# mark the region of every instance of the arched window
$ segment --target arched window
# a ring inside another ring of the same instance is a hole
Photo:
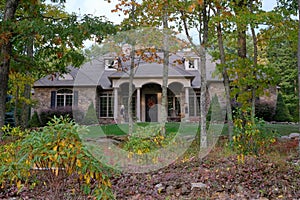
[[[57,91],[56,96],[56,107],[61,107],[72,106],[73,98],[73,91],[69,89],[61,89]]]

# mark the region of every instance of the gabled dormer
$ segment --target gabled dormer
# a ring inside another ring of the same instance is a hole
[[[184,62],[184,66],[186,70],[197,70],[199,69],[199,65],[200,61],[199,57],[185,57],[183,58]]]
[[[120,68],[121,68],[121,62],[120,58],[116,57],[108,57],[104,58],[104,60],[105,70],[116,70]]]

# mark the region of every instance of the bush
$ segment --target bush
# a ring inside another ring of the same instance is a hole
[[[281,93],[279,93],[277,97],[277,100],[275,113],[274,120],[280,122],[285,122],[292,121],[292,118],[286,105],[284,101]]]
[[[39,118],[38,113],[35,111],[32,117],[29,121],[28,123],[28,127],[32,128],[33,127],[40,127],[41,125]]]
[[[222,118],[223,114],[222,111],[217,95],[214,95],[211,101],[207,115],[207,122],[211,122],[209,121],[216,122],[220,122],[224,121],[223,116]]]
[[[72,109],[71,105],[70,107],[64,107],[52,109],[47,109],[41,110],[39,117],[41,125],[42,126],[46,126],[49,121],[54,118],[54,116],[58,117],[62,116],[64,117],[68,117],[74,120],[78,123],[79,123],[82,121],[83,117],[83,112],[78,109]]]
[[[264,119],[266,121],[273,121],[274,116],[275,112],[275,108],[272,104],[265,102],[256,102],[255,109],[255,113],[256,117]]]
[[[87,132],[86,128],[78,125],[69,119],[61,117],[59,118],[54,117],[52,121],[40,131],[35,131],[12,143],[0,146],[1,153],[0,156],[0,184],[4,189],[7,184],[11,185],[15,184],[19,190],[24,186],[29,188],[33,188],[40,184],[46,190],[50,190],[53,195],[53,199],[63,199],[59,191],[67,187],[71,187],[65,179],[72,178],[80,182],[80,184],[74,184],[73,187],[79,187],[87,195],[93,195],[98,199],[114,199],[111,189],[111,184],[108,177],[109,171],[97,160],[96,160],[82,144],[78,134]],[[44,173],[43,169],[50,173],[50,176],[36,176],[38,172]],[[44,180],[38,180],[42,178]],[[70,189],[75,190],[75,188]]]
[[[97,118],[96,110],[95,110],[93,102],[89,105],[89,106],[86,114],[82,122],[82,124],[87,125],[98,124],[99,122]]]
[[[233,145],[233,149],[237,152],[239,161],[244,162],[244,155],[260,155],[265,153],[269,148],[271,144],[275,142],[275,133],[271,132],[262,131],[264,126],[264,121],[257,118],[256,117],[254,123],[251,118],[251,109],[245,110],[239,109],[235,112],[234,119],[234,128]]]

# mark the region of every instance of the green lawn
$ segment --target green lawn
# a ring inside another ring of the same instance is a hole
[[[110,124],[112,125],[90,126],[88,128],[90,133],[83,137],[90,138],[98,137],[101,135],[114,135],[118,136],[125,135],[128,133],[128,124]],[[194,134],[197,129],[198,125],[197,123],[183,123],[171,122],[166,124],[166,131],[169,132],[179,132],[185,134]],[[299,132],[298,129],[298,125],[282,124],[265,124],[263,130],[267,130],[269,132],[273,131],[274,132],[278,133],[278,135],[288,135],[293,132]],[[134,129],[135,131],[137,127],[145,127],[149,126],[149,123],[143,122],[139,123],[134,124]],[[224,127],[222,131],[222,135],[227,135],[228,128],[225,124]]]

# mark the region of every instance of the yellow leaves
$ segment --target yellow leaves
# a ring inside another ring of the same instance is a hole
[[[78,159],[76,161],[76,166],[81,167],[82,165],[81,161]]]
[[[142,155],[142,151],[139,149],[137,152],[138,155]]]
[[[59,170],[58,166],[55,170],[55,176],[58,176]]]
[[[21,188],[21,180],[18,180],[16,184],[16,185],[19,191]]]
[[[244,154],[241,154],[237,156],[237,158],[238,162],[244,164],[245,159]]]
[[[52,150],[57,151],[58,146],[57,145],[52,148],[54,149]]]

